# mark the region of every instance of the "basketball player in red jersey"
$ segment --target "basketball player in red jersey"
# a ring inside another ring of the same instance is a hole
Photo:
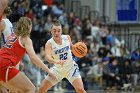
[[[5,8],[8,4],[8,0],[0,0],[0,20],[1,22],[3,12]]]
[[[33,63],[44,70],[54,79],[56,79],[56,78],[52,72],[49,69],[38,57],[35,53],[34,49],[33,48],[32,41],[29,37],[31,32],[32,26],[31,20],[29,18],[25,17],[21,17],[18,22],[14,29],[15,34],[10,35],[8,38],[6,43],[2,49],[0,49],[0,80],[4,82],[2,83],[5,84],[15,87],[19,90],[20,90],[20,93],[35,93],[35,87],[27,77],[26,75],[21,72],[15,67],[19,62],[22,58],[25,53],[26,52],[27,52],[30,58],[32,63]]]

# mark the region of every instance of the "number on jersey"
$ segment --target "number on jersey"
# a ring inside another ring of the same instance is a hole
[[[64,53],[59,55],[61,61],[62,60],[66,60],[67,58],[68,53]]]

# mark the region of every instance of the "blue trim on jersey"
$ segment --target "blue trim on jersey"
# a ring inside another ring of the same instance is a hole
[[[10,27],[11,31],[11,35],[12,34],[14,33],[13,29],[14,31],[13,27]]]
[[[73,56],[73,60],[76,62],[77,62],[81,59]]]
[[[2,32],[2,36],[4,44],[6,43],[6,41],[3,33]]]
[[[74,70],[74,72],[72,76],[73,77],[75,75],[77,68]]]
[[[74,76],[77,70],[79,71],[78,65],[76,64],[73,65],[76,67],[76,68],[73,73],[72,78]]]

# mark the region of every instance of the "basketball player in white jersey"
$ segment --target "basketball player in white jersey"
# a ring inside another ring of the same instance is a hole
[[[53,86],[59,82],[64,78],[65,78],[72,84],[75,89],[77,93],[86,93],[86,91],[84,89],[82,80],[80,74],[78,66],[74,60],[73,61],[71,50],[72,44],[71,39],[69,35],[61,35],[62,33],[62,27],[59,21],[58,20],[54,20],[52,24],[51,35],[52,33],[52,38],[49,40],[47,42],[45,46],[45,54],[46,60],[50,63],[54,64],[54,65],[51,69],[53,73],[55,73],[57,80],[53,80],[50,76],[48,76],[43,80],[41,85],[39,89],[39,93],[45,93]]]
[[[1,33],[1,37],[2,41],[1,39],[2,43],[1,41],[1,47],[4,45],[8,36],[14,33],[13,30],[13,26],[9,19],[6,17],[12,13],[12,12],[10,8],[10,7],[7,6],[4,11],[2,17],[2,19],[0,23],[0,30],[2,34]]]

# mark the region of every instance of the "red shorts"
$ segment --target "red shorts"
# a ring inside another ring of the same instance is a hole
[[[3,58],[0,58],[0,80],[6,82],[10,80],[17,75],[20,71],[17,69],[15,67],[12,63],[11,60]]]

